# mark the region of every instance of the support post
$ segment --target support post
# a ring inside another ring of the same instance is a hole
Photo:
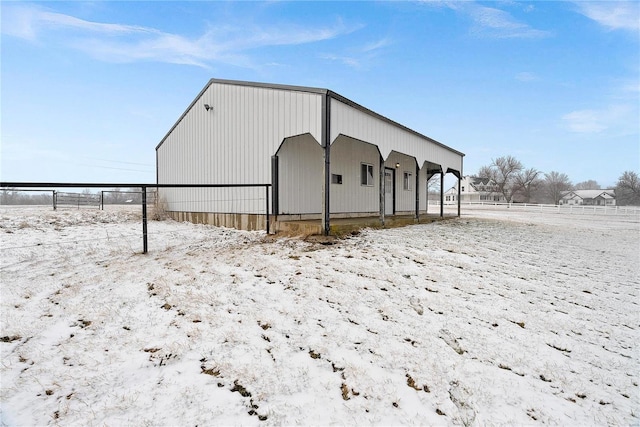
[[[416,174],[415,183],[415,194],[416,198],[415,205],[415,217],[419,222],[419,209],[420,205],[419,188],[419,175],[420,169],[416,161],[416,169],[415,176]]]
[[[54,211],[57,210],[57,194],[56,190],[53,190],[52,193],[52,197],[53,209]]]
[[[101,191],[100,205],[100,209],[103,210],[104,210],[104,190]]]
[[[148,247],[147,224],[147,204],[146,191],[146,187],[141,187],[142,193],[142,209],[143,231],[143,252],[145,255],[148,251]]]
[[[322,227],[324,236],[328,236],[330,232],[330,187],[331,183],[330,166],[330,148],[331,144],[330,123],[331,118],[330,105],[331,98],[328,90],[323,99],[324,114],[322,118],[323,130],[322,142],[324,162],[323,175],[323,192],[322,215]]]
[[[385,203],[386,205],[385,192],[385,169],[384,160],[382,156],[380,156],[379,163],[379,191],[380,203],[379,201],[380,209],[380,217],[381,225],[384,226],[385,224],[385,212],[386,208]]]
[[[457,210],[457,216],[460,217],[461,215],[461,176],[462,175],[458,176],[458,191]]]
[[[444,176],[445,174],[442,170],[440,173],[440,217],[443,218],[444,216]]]

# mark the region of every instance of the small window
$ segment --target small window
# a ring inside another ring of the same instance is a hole
[[[331,177],[331,183],[334,184],[342,184],[342,175],[340,174],[332,174]]]
[[[463,186],[461,186],[461,192],[464,192],[465,191],[465,187]]]
[[[373,165],[362,163],[361,166],[361,185],[366,186],[373,186],[374,181],[373,178],[374,177],[373,172]]]
[[[404,172],[403,189],[406,190],[412,190],[412,178],[413,174],[409,172]]]

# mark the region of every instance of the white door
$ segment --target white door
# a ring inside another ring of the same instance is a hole
[[[395,179],[394,178],[395,170],[391,169],[385,169],[385,181],[384,185],[385,191],[385,215],[394,215],[394,196],[395,188],[394,183]]]

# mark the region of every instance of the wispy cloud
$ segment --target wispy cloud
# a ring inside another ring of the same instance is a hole
[[[345,56],[341,56],[333,54],[320,54],[319,58],[331,61],[339,62],[345,65],[356,68],[361,66],[361,61],[354,57]]]
[[[523,82],[529,82],[539,80],[539,78],[535,73],[529,72],[521,72],[516,74],[515,78],[520,81]]]
[[[471,33],[479,37],[498,38],[542,38],[552,36],[550,31],[536,29],[525,23],[518,20],[512,15],[504,10],[498,8],[481,5],[473,1],[469,1],[461,2],[457,1],[435,0],[427,0],[422,3],[432,6],[441,7],[446,7],[470,18],[473,23]],[[531,12],[535,9],[532,7],[524,8],[525,12]]]
[[[40,42],[54,36],[61,45],[82,51],[91,56],[104,61],[116,62],[152,61],[193,65],[207,68],[213,63],[218,62],[247,67],[252,66],[248,51],[269,46],[307,44],[335,38],[356,31],[361,26],[347,26],[341,20],[325,27],[313,28],[292,25],[275,28],[266,28],[248,25],[243,27],[223,26],[207,29],[201,36],[193,37],[164,32],[154,28],[132,25],[94,22],[59,13],[49,11],[36,6],[12,5],[3,8],[2,27],[3,34],[36,42]]]
[[[608,130],[625,133],[637,131],[637,108],[634,108],[629,105],[622,104],[620,105],[612,105],[602,109],[591,109],[577,110],[564,115],[562,118],[568,130],[578,133],[600,133]]]
[[[550,32],[533,28],[529,25],[519,21],[506,11],[499,9],[485,6],[481,6],[474,3],[469,3],[462,9],[472,18],[474,25],[472,32],[477,35],[481,36],[499,38],[541,38],[551,36]]]
[[[390,45],[391,41],[387,38],[384,38],[377,41],[368,44],[363,47],[362,51],[365,52],[372,52],[382,48]]]
[[[351,49],[350,53],[345,55],[331,54],[333,53],[320,55],[321,60],[322,59],[339,62],[350,67],[357,68],[363,67],[367,64],[374,58],[380,54],[384,47],[386,47],[392,44],[391,40],[387,38],[382,38],[382,39],[371,42],[359,48]]]
[[[611,30],[628,30],[636,32],[640,32],[640,4],[636,1],[624,1],[620,2],[614,1],[597,2],[585,1],[575,2],[580,13],[601,25]]]

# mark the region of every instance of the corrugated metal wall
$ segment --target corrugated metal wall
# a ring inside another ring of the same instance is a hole
[[[158,173],[158,183],[209,184],[271,183],[271,157],[285,138],[308,133],[319,141],[321,133],[321,122],[322,96],[316,93],[218,83],[214,81],[192,106],[159,147],[157,151]],[[247,212],[256,209],[258,214],[264,212],[264,200],[255,200],[255,190],[229,190],[224,196],[206,189],[163,189],[160,196],[166,199],[169,210],[197,212]],[[216,203],[221,196],[227,203]],[[205,103],[212,107],[208,112],[204,107]],[[231,208],[231,199],[236,200]]]
[[[395,194],[395,213],[408,212],[415,213],[416,187],[415,183],[416,177],[416,163],[414,158],[409,156],[392,151],[389,156],[385,161],[385,167],[394,169],[396,171]],[[409,173],[411,176],[408,190],[404,188],[404,173]]]
[[[441,165],[445,171],[450,168],[458,171],[462,171],[462,156],[445,148],[389,123],[346,104],[338,100],[331,99],[331,141],[341,134],[377,145],[383,158],[387,158],[393,150],[416,158],[419,164],[428,161]]]
[[[342,175],[342,184],[331,184],[330,193],[330,213],[379,213],[380,188],[379,184],[380,164],[380,154],[374,145],[340,135],[331,146],[331,174]],[[373,165],[373,181],[371,186],[361,185],[361,163]]]
[[[279,163],[278,167],[279,175],[278,179],[279,213],[284,214],[319,214],[322,210],[322,194],[323,172],[323,150],[320,144],[309,134],[289,138],[282,144],[277,154]]]

